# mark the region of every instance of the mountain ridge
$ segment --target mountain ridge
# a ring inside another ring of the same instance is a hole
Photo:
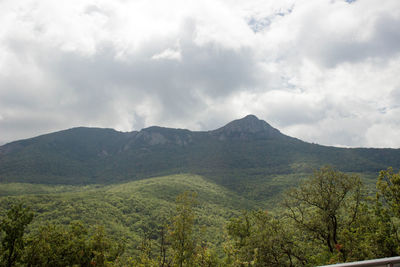
[[[29,138],[12,141],[0,146],[0,156],[3,147],[3,149],[11,144],[16,143],[28,143],[33,139],[41,138],[50,135],[54,135],[71,132],[72,131],[94,131],[103,130],[125,135],[134,136],[144,132],[152,133],[155,132],[182,132],[195,134],[202,133],[216,134],[224,132],[230,132],[253,133],[262,132],[262,130],[266,130],[272,132],[276,134],[282,134],[279,130],[271,126],[263,120],[258,119],[255,115],[248,115],[242,118],[232,121],[221,127],[213,130],[203,131],[193,131],[188,129],[178,128],[174,128],[158,126],[149,126],[137,131],[131,131],[125,132],[116,130],[111,128],[91,127],[82,126],[74,127],[62,130],[44,134]]]
[[[190,173],[202,175],[213,181],[236,190],[242,190],[243,185],[257,181],[263,181],[279,175],[310,173],[315,169],[327,164],[332,165],[343,171],[352,172],[368,172],[375,173],[390,166],[396,167],[400,166],[400,149],[348,148],[331,147],[308,143],[283,134],[277,129],[252,114],[241,119],[235,120],[222,127],[209,131],[194,131],[154,126],[131,132],[121,132],[108,128],[78,127],[12,142],[0,147],[0,182],[22,182],[56,184],[78,184],[111,183],[143,179],[150,177],[183,173]]]

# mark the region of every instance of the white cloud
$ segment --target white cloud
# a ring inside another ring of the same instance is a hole
[[[211,129],[252,112],[290,135],[313,142],[331,145],[354,146],[385,146],[400,147],[400,141],[395,138],[400,128],[398,119],[400,79],[398,75],[400,68],[400,3],[396,0],[361,0],[350,3],[343,0],[288,0],[276,1],[254,0],[248,1],[226,0],[187,1],[179,0],[164,1],[160,0],[144,1],[77,0],[62,2],[47,0],[0,1],[0,129],[0,143],[37,134],[80,125],[111,127],[126,131],[140,129],[154,124],[198,130]],[[388,133],[383,143],[377,132],[382,126]]]
[[[181,59],[181,55],[180,51],[174,50],[169,48],[160,53],[156,54],[152,56],[152,59],[158,60],[163,59],[175,60],[180,61]]]
[[[389,147],[393,146],[393,143],[396,147],[400,146],[399,138],[400,134],[400,129],[394,125],[392,124],[387,124],[381,123],[383,124],[375,124],[370,127],[366,133],[366,142],[367,146],[372,147]],[[398,112],[398,115],[400,115],[400,112]]]

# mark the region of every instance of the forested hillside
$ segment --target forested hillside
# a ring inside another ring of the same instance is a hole
[[[155,178],[110,186],[67,187],[68,193],[57,193],[58,186],[22,187],[18,184],[8,184],[12,196],[0,197],[1,266],[10,266],[293,266],[310,266],[400,255],[399,226],[400,216],[399,189],[400,173],[396,173],[390,168],[381,172],[377,180],[375,197],[369,197],[359,176],[346,174],[329,167],[323,167],[301,182],[299,186],[288,189],[273,209],[266,209],[198,176],[182,175]]]
[[[22,265],[33,266],[137,266],[305,266],[399,255],[400,243],[397,237],[399,227],[398,194],[400,149],[336,148],[307,143],[285,135],[265,122],[250,115],[216,130],[205,132],[193,132],[188,130],[151,127],[137,132],[123,133],[110,129],[76,128],[10,143],[0,147],[0,200],[2,263],[6,266]]]
[[[265,199],[274,195],[288,185],[296,184],[299,177],[305,177],[315,169],[327,164],[337,167],[340,171],[361,173],[365,176],[376,176],[379,170],[400,165],[400,149],[344,148],[328,147],[309,143],[284,135],[264,121],[260,120],[252,114],[242,119],[234,121],[219,129],[206,132],[194,132],[187,130],[152,127],[136,132],[123,133],[110,129],[88,128],[76,128],[10,143],[0,147],[0,182],[23,182],[49,184],[80,185],[89,184],[111,184],[116,182],[137,180],[157,176],[184,173],[198,174],[225,187],[248,196],[252,195],[257,199]],[[253,185],[261,185],[264,193],[256,193]]]
[[[103,225],[109,233],[118,237],[125,237],[130,245],[127,249],[132,252],[134,244],[139,244],[145,233],[154,231],[170,217],[175,205],[175,198],[181,193],[185,191],[197,192],[199,204],[195,209],[198,214],[198,224],[207,226],[206,236],[214,243],[222,239],[224,222],[242,209],[249,209],[257,207],[256,203],[245,199],[222,187],[210,182],[199,176],[191,175],[176,175],[164,177],[154,178],[138,181],[107,186],[97,185],[82,187],[68,187],[35,185],[7,184],[2,187],[3,197],[0,197],[0,209],[3,214],[12,204],[21,202],[28,204],[36,214],[35,219],[31,225],[32,229],[38,229],[43,225],[47,223],[61,224],[66,225],[76,220],[80,220],[88,225]]]

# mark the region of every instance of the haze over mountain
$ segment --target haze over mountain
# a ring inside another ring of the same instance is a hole
[[[347,148],[329,147],[305,142],[285,135],[264,121],[251,114],[241,119],[233,121],[218,129],[210,131],[192,131],[184,129],[174,129],[155,126],[132,132],[120,132],[110,129],[79,127],[44,135],[29,139],[12,142],[0,147],[0,182],[23,182],[53,184],[69,184],[112,183],[146,178],[155,176],[180,173],[200,174],[215,182],[237,190],[245,183],[254,183],[279,175],[306,174],[323,165],[330,164],[343,171],[352,172],[375,173],[390,166],[400,166],[400,149]]]

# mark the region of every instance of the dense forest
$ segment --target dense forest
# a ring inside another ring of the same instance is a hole
[[[104,198],[111,198],[111,192],[116,193],[110,202],[114,204],[96,210],[96,189],[63,188],[63,193],[48,193],[54,189],[47,187],[32,187],[30,193],[21,194],[18,184],[13,185],[15,196],[1,196],[1,266],[311,266],[399,255],[400,249],[399,229],[400,225],[400,174],[389,168],[380,172],[373,194],[365,188],[359,175],[344,173],[326,165],[296,186],[285,191],[275,207],[268,209],[253,209],[258,205],[239,198],[230,192],[197,177],[186,178],[187,186],[182,185],[180,176],[173,177],[176,181],[169,189],[163,186],[161,177],[135,186],[141,190],[123,192],[128,185],[123,183],[120,188],[98,188]],[[128,231],[117,225],[120,215],[124,221],[120,225],[136,225]],[[129,204],[121,201],[133,192],[141,192],[138,198],[131,196]],[[154,200],[156,196],[168,190],[168,198]],[[84,202],[83,197],[91,194],[94,201]],[[128,218],[135,215],[141,218]],[[51,212],[64,212],[57,214]]]

